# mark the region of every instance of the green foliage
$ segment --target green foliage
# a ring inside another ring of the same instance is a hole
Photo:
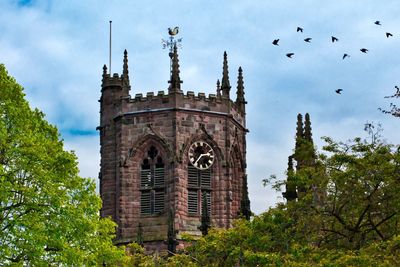
[[[101,201],[95,190],[95,185],[93,180],[78,177],[77,158],[73,153],[65,151],[57,129],[46,121],[43,113],[36,109],[32,110],[24,98],[23,89],[13,78],[8,75],[4,66],[0,64],[0,263],[7,264],[41,266],[45,265],[56,266],[62,265],[89,266],[105,263],[115,264],[123,260],[125,256],[124,249],[113,246],[112,241],[115,230],[115,225],[110,219],[100,219],[98,212],[101,205]]]
[[[387,240],[398,234],[400,199],[400,153],[390,145],[379,142],[368,143],[357,138],[350,143],[336,143],[325,137],[327,144],[324,150],[335,153],[321,162],[324,167],[326,174],[314,182],[315,187],[320,188],[322,193],[322,205],[317,210],[316,214],[321,222],[320,229],[320,239],[321,245],[358,249],[374,241]]]
[[[382,142],[374,137],[372,144],[357,138],[346,143],[336,142],[330,138],[324,137],[326,144],[323,149],[327,154],[320,154],[314,164],[303,167],[295,172],[288,172],[288,180],[304,190],[297,201],[290,201],[286,206],[287,215],[294,223],[291,227],[293,236],[300,242],[310,243],[319,247],[334,248],[359,249],[375,241],[385,241],[398,234],[400,196],[399,192],[400,166],[400,158],[399,149],[391,145]],[[282,186],[283,181],[277,181],[273,186],[278,187]]]
[[[262,238],[254,240],[255,236],[263,234],[258,230],[250,230],[252,227],[252,223],[248,223],[246,233],[242,234],[243,226],[226,230],[212,230],[207,237],[201,238],[197,244],[188,248],[187,251],[195,260],[187,256],[186,266],[305,266],[357,266],[361,267],[366,266],[399,266],[400,262],[400,236],[396,236],[386,241],[374,242],[358,250],[349,250],[338,248],[322,248],[309,244],[300,244],[292,240],[287,244],[290,246],[281,251],[276,251],[273,247],[274,239],[268,238]],[[273,215],[268,212],[258,217],[269,217]],[[165,262],[160,262],[160,266],[170,266]],[[174,262],[176,256],[167,260]],[[264,244],[266,243],[270,244],[270,246]]]
[[[237,220],[232,229],[211,229],[207,236],[201,238],[185,251],[196,260],[191,261],[199,266],[400,266],[400,231],[399,227],[400,193],[400,153],[399,148],[382,142],[376,137],[371,144],[358,138],[346,143],[336,142],[329,138],[325,137],[326,144],[324,148],[325,154],[316,155],[313,164],[304,164],[300,170],[289,173],[291,181],[305,189],[302,196],[297,200],[285,204],[281,203],[261,215],[253,217],[251,221]],[[273,185],[277,189],[285,183],[277,180]],[[270,182],[277,179],[271,175],[271,179],[263,182]],[[313,154],[308,154],[310,161]]]

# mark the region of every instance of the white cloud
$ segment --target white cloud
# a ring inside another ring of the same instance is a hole
[[[78,158],[79,169],[80,171],[80,176],[94,179],[98,184],[98,176],[100,160],[99,147],[99,138],[96,134],[95,136],[69,136],[68,140],[65,139],[64,146],[67,151],[73,151]]]

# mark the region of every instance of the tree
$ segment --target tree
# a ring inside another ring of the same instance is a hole
[[[400,266],[400,231],[399,227],[400,193],[400,147],[384,143],[379,138],[380,129],[367,127],[366,131],[372,136],[369,142],[358,137],[348,142],[335,142],[330,138],[324,137],[326,144],[323,148],[324,153],[316,154],[313,163],[304,165],[295,171],[290,167],[288,181],[301,185],[305,189],[301,197],[285,203],[281,203],[258,216],[254,216],[251,221],[238,220],[232,229],[211,229],[207,236],[201,238],[192,246],[187,249],[187,253],[196,260],[193,262],[201,266],[354,266]],[[278,181],[273,183],[274,189],[283,186],[286,182]]]
[[[23,89],[7,72],[4,65],[0,65],[0,263],[9,264],[40,266],[45,265],[55,266],[62,265],[96,265],[104,263],[115,263],[124,261],[124,249],[113,246],[112,241],[116,226],[110,219],[100,219],[99,212],[101,201],[95,190],[95,185],[92,180],[79,177],[76,156],[71,152],[64,151],[57,129],[46,121],[43,113],[36,109],[32,110],[24,98]]]
[[[399,148],[384,143],[379,140],[369,143],[358,138],[349,143],[338,143],[329,138],[325,137],[326,145],[324,150],[333,154],[329,156],[320,156],[320,162],[324,171],[323,175],[317,175],[318,179],[313,180],[316,186],[325,192],[321,207],[310,206],[319,223],[319,231],[317,240],[321,246],[334,247],[346,247],[352,249],[358,249],[375,241],[385,241],[399,234],[398,226],[400,222],[400,157]]]

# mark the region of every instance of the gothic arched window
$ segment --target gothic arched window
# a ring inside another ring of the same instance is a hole
[[[151,146],[147,153],[147,157],[143,161],[141,165],[140,176],[141,205],[141,215],[154,215],[162,213],[164,211],[165,197],[165,170],[163,161],[157,150],[154,146]]]
[[[207,202],[208,210],[208,214],[211,214],[211,195],[212,185],[211,181],[212,175],[211,168],[204,170],[200,170],[196,168],[191,164],[189,162],[188,169],[188,215],[199,215],[203,201],[202,200],[203,195],[205,195]]]

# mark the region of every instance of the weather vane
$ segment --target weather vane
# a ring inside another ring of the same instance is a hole
[[[172,60],[172,58],[174,46],[181,48],[182,46],[181,41],[182,43],[182,38],[176,39],[175,41],[175,36],[177,35],[179,31],[179,27],[175,27],[172,29],[173,28],[168,28],[169,38],[169,40],[166,40],[162,39],[162,43],[163,49],[169,47],[169,55]]]

